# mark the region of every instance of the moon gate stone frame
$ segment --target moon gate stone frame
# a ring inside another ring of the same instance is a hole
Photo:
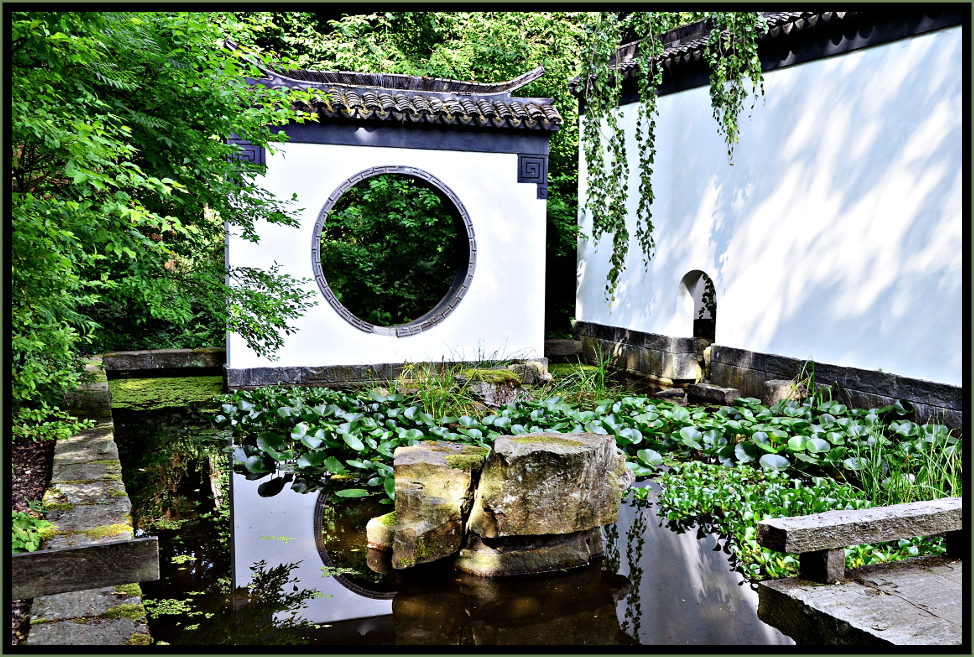
[[[251,84],[312,91],[312,101],[294,106],[295,113],[315,119],[270,127],[287,135],[287,141],[261,150],[234,139],[243,149],[241,156],[267,166],[258,183],[281,201],[297,196],[296,227],[261,223],[256,229],[261,241],[255,244],[231,233],[227,238],[227,262],[232,267],[279,268],[279,272],[315,286],[324,300],[293,322],[274,361],[258,355],[239,334],[228,333],[226,379],[230,390],[282,383],[333,386],[397,377],[406,363],[476,362],[488,357],[543,360],[547,175],[550,136],[562,126],[562,118],[549,98],[513,97],[512,92],[544,74],[540,67],[509,81],[490,84],[414,76],[324,71],[263,69],[264,78],[247,80]],[[463,246],[459,250],[460,263],[448,293],[426,314],[401,326],[378,326],[355,316],[338,301],[321,269],[320,246],[326,218],[344,192],[369,177],[390,173],[413,176],[452,204],[459,238],[468,250],[464,267]]]
[[[446,318],[459,304],[470,285],[476,265],[476,244],[473,227],[469,215],[456,194],[432,174],[414,167],[396,166],[381,166],[370,168],[358,173],[347,180],[330,195],[320,213],[316,223],[312,241],[312,265],[318,286],[328,303],[349,323],[365,332],[400,337],[413,335],[429,328]],[[399,174],[408,175],[424,180],[436,188],[450,201],[457,212],[466,231],[468,255],[466,266],[459,266],[453,283],[445,296],[429,311],[420,317],[403,325],[391,326],[374,325],[355,316],[338,300],[328,284],[321,267],[320,248],[321,236],[328,216],[343,194],[356,184],[374,176],[383,174]]]

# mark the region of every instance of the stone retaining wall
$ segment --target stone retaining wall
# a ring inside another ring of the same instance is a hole
[[[109,372],[133,370],[154,370],[203,369],[222,368],[226,362],[226,349],[213,347],[212,348],[123,351],[107,353],[102,357],[105,370]]]
[[[590,364],[598,361],[598,349],[609,358],[609,368],[636,376],[650,378],[665,386],[684,385],[702,380],[705,376],[703,350],[711,343],[701,338],[679,338],[580,321],[575,324],[574,330],[582,345],[582,355]]]
[[[78,417],[95,420],[95,427],[56,443],[52,479],[43,499],[49,521],[53,522],[58,533],[44,542],[41,549],[69,548],[134,538],[130,503],[121,476],[121,467],[113,435],[113,426],[107,380],[97,357],[85,368],[96,374],[96,380],[68,398],[68,404]],[[139,585],[133,584],[72,592],[34,598],[31,610],[31,624],[26,640],[27,645],[146,645],[151,643]]]
[[[916,379],[883,372],[815,362],[814,366],[815,382],[818,387],[836,384],[841,388],[840,401],[859,408],[873,408],[886,406],[902,399],[911,402],[916,408],[917,420],[922,423],[928,421],[942,423],[951,428],[961,428],[963,424],[964,396],[962,387]],[[759,398],[764,395],[764,383],[769,380],[792,379],[808,373],[805,360],[715,345],[712,348],[710,379],[713,384],[740,389],[745,396]]]

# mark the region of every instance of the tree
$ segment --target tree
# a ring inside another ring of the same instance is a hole
[[[113,308],[128,315],[133,326],[153,320],[184,322],[202,307],[216,320],[218,332],[228,328],[242,334],[259,354],[271,355],[290,324],[308,306],[310,293],[299,288],[298,281],[274,271],[236,268],[225,271],[222,257],[224,224],[256,242],[255,222],[292,223],[293,203],[276,199],[253,182],[261,168],[234,157],[237,148],[226,142],[233,133],[265,147],[277,139],[267,127],[294,118],[290,100],[306,94],[248,86],[242,76],[260,74],[241,54],[222,47],[225,29],[237,23],[229,14],[154,13],[13,12],[10,37],[12,182],[11,280],[12,395],[19,432],[43,431],[45,419],[57,418],[62,393],[80,381],[79,355],[103,338],[97,319],[110,319]]]

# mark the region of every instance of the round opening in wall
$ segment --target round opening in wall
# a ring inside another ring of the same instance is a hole
[[[353,176],[332,193],[322,209],[315,227],[313,254],[316,279],[325,298],[341,316],[361,330],[378,334],[402,336],[415,334],[432,326],[446,317],[458,304],[469,285],[475,265],[476,248],[471,222],[463,205],[451,190],[429,173],[412,167],[385,166],[369,169]]]

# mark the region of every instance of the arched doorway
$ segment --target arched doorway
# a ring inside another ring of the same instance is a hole
[[[691,270],[680,281],[681,290],[691,297],[693,305],[693,314],[692,337],[705,339],[712,343],[715,342],[717,305],[715,287],[712,279],[703,270]]]

